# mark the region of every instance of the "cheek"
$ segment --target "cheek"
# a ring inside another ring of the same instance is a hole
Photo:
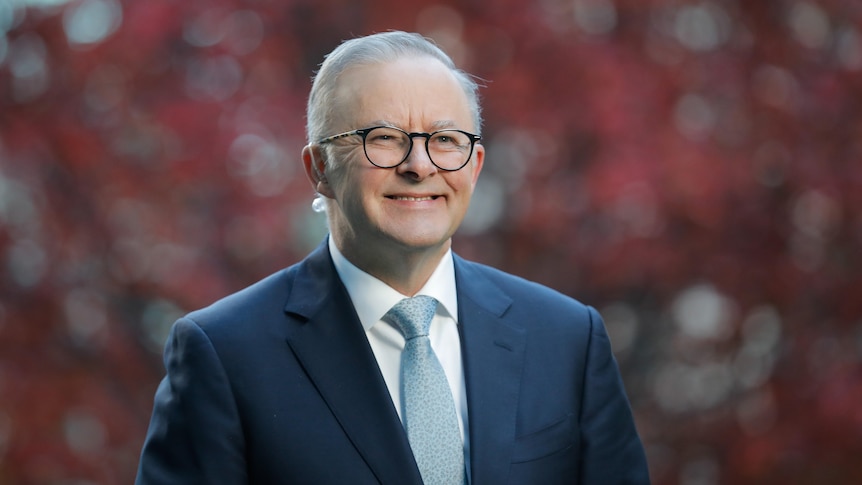
[[[361,167],[363,162],[367,164],[361,143],[357,146],[330,146],[326,159],[327,175],[332,174],[333,178],[350,179],[348,173],[352,167]]]
[[[326,176],[330,184],[338,184],[344,179],[347,171],[347,164],[344,158],[338,157],[333,157],[328,159],[327,158],[326,171]]]
[[[348,198],[355,191],[358,184],[358,173],[356,162],[350,155],[350,150],[340,150],[333,153],[334,157],[328,160],[327,175],[328,182],[338,198]]]
[[[345,211],[356,213],[361,212],[365,212],[372,209],[371,204],[374,198],[374,192],[373,188],[380,185],[380,181],[375,179],[369,171],[361,168],[350,167],[339,172],[337,176],[337,187],[336,192]]]
[[[450,185],[458,194],[459,198],[469,198],[473,191],[475,181],[473,175],[473,170],[466,166],[463,170],[455,173],[456,177],[450,181]]]

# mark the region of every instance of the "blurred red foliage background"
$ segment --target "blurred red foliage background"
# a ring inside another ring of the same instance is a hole
[[[305,103],[311,76],[326,52],[351,36],[392,29],[417,31],[436,39],[464,69],[482,78],[487,162],[471,211],[454,245],[461,254],[557,288],[599,308],[606,319],[657,484],[862,483],[862,67],[862,4],[854,0],[694,1],[579,0],[422,2],[321,0],[4,0],[0,10],[0,484],[131,483],[161,369],[161,346],[173,319],[298,260],[326,234],[322,217],[309,209],[313,194],[300,169]]]

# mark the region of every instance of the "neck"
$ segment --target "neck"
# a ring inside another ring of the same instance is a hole
[[[360,248],[342,244],[336,239],[335,244],[347,260],[360,269],[382,281],[400,293],[407,296],[414,296],[427,282],[452,244],[450,240],[440,247],[416,249],[412,248],[396,250],[388,249],[384,251],[368,251]]]

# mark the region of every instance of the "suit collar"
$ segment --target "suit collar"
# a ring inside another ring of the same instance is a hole
[[[376,324],[393,306],[406,297],[379,279],[357,267],[344,256],[330,238],[327,246],[337,273],[349,294],[363,326],[366,331]],[[452,251],[448,250],[444,255],[432,274],[417,294],[427,295],[439,300],[438,311],[447,311],[457,323],[457,298]]]
[[[513,303],[513,299],[503,290],[489,279],[484,271],[480,271],[481,266],[475,263],[469,262],[457,255],[453,254],[455,269],[456,282],[459,296],[459,304],[465,300],[469,300],[485,312],[497,318],[501,318]],[[464,313],[459,310],[459,314]]]
[[[421,482],[406,436],[377,365],[372,351],[346,291],[337,276],[326,246],[322,244],[299,265],[285,310],[297,323],[288,337],[288,344],[349,438],[382,483],[407,484]]]

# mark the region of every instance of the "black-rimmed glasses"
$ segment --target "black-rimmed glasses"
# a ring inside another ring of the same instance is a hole
[[[357,135],[362,137],[365,154],[370,163],[381,168],[393,168],[401,164],[408,158],[413,146],[413,137],[420,137],[425,138],[425,146],[431,162],[438,168],[445,171],[457,171],[464,167],[470,159],[476,142],[480,140],[480,136],[465,131],[451,129],[435,131],[431,133],[419,132],[409,133],[396,127],[386,126],[376,126],[374,127],[354,130],[324,138],[318,141],[319,144],[326,144],[345,137]]]

